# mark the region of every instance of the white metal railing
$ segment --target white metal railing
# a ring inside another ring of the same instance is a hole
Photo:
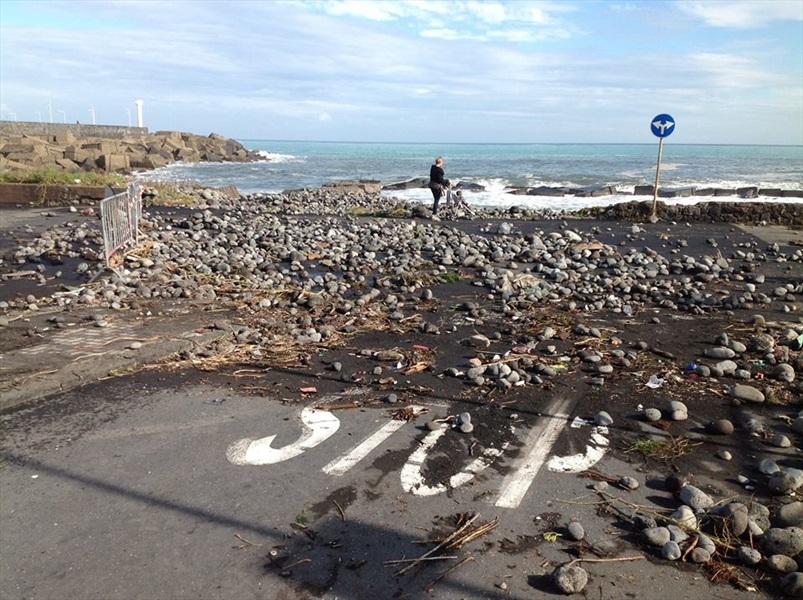
[[[129,248],[134,246],[138,243],[139,231],[139,222],[142,216],[142,190],[139,183],[133,182],[127,187],[126,191],[103,199],[100,204],[100,208],[104,245],[104,257],[107,267],[113,269],[121,263],[123,253]]]

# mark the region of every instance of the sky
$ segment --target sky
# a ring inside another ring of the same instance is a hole
[[[143,125],[151,131],[174,130],[206,135],[214,133],[237,139],[381,142],[482,143],[654,143],[649,124],[657,114],[670,114],[677,124],[669,140],[678,143],[749,144],[803,144],[803,0],[560,1],[308,0],[215,1],[95,0],[90,1],[0,0],[0,120],[137,125],[136,100],[142,100]]]

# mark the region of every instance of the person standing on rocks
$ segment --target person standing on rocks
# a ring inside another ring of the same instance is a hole
[[[429,187],[432,192],[434,200],[432,211],[434,217],[437,214],[439,202],[443,194],[450,184],[449,180],[444,178],[443,162],[443,158],[439,156],[435,159],[435,163],[430,167],[430,178]]]

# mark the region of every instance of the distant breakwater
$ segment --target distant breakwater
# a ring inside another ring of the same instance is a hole
[[[748,186],[732,189],[705,187],[662,188],[659,186],[657,197],[662,198],[711,197],[737,197],[743,199],[756,199],[760,197],[775,198],[803,198],[803,189],[797,190],[774,188],[764,188],[757,186]],[[506,194],[548,197],[563,197],[568,196],[587,198],[626,194],[609,184],[576,188],[543,186],[531,187],[508,187]],[[425,178],[417,178],[406,181],[382,186],[382,191],[397,191],[428,187],[429,180]],[[485,192],[484,186],[475,183],[457,182],[453,188],[469,192]],[[654,196],[654,185],[637,185],[633,191],[632,196]]]
[[[0,171],[28,171],[38,169],[54,169],[75,172],[98,171],[127,174],[139,170],[151,170],[177,162],[247,162],[259,159],[258,155],[249,151],[239,142],[214,133],[206,136],[174,131],[161,131],[149,134],[146,128],[129,128],[102,126],[68,125],[43,127],[39,124],[15,123],[0,126]]]

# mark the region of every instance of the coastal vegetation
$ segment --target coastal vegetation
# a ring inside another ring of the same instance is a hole
[[[126,185],[128,179],[122,174],[86,172],[76,173],[54,168],[44,168],[27,171],[8,171],[0,172],[0,183],[15,183],[49,185],[68,185],[120,187]]]

